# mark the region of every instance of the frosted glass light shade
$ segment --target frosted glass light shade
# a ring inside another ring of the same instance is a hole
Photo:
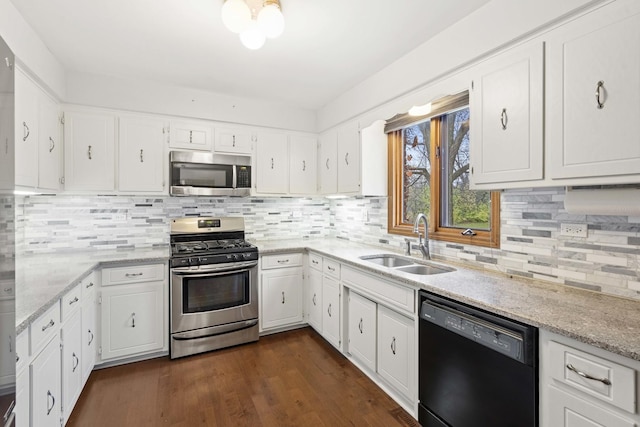
[[[221,14],[224,25],[231,31],[235,33],[241,33],[246,30],[252,21],[251,11],[244,0],[226,0],[222,8]]]
[[[283,15],[279,7],[275,4],[268,4],[259,11],[257,18],[257,22],[258,26],[267,38],[274,38],[278,37],[283,33],[285,24]]]
[[[252,20],[249,25],[240,35],[240,39],[243,45],[249,49],[253,50],[260,49],[264,44],[266,40],[265,36],[258,26],[256,21]]]

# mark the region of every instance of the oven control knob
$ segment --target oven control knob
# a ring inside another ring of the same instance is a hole
[[[190,258],[189,260],[189,264],[192,266],[196,266],[200,264],[199,262],[199,258]]]

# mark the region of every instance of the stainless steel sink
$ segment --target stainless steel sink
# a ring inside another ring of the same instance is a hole
[[[391,268],[410,265],[414,263],[413,261],[402,257],[391,254],[383,254],[379,255],[361,256],[360,259],[376,264]]]
[[[422,262],[407,257],[391,254],[377,254],[375,255],[360,256],[360,259],[382,266],[394,269],[401,272],[418,275],[429,275],[438,274],[455,271],[455,269],[447,266],[431,263],[426,261]]]
[[[411,265],[397,268],[398,271],[419,275],[429,275],[438,274],[455,271],[455,269],[449,267],[439,266],[438,267],[430,265],[421,265]]]

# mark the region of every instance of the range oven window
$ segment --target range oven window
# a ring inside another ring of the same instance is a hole
[[[183,163],[174,162],[172,165],[172,186],[184,186],[214,188],[231,188],[233,185],[233,165],[209,164]]]
[[[249,272],[245,270],[240,272],[233,273],[208,277],[184,278],[182,283],[183,287],[183,313],[196,313],[213,311],[245,305],[250,303],[250,281]]]

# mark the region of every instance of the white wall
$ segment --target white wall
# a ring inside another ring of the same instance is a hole
[[[66,86],[65,71],[61,63],[55,58],[32,28],[24,19],[9,0],[0,0],[0,35],[10,47],[21,64],[38,77],[39,83],[60,99],[64,99],[66,92]]]
[[[448,79],[463,68],[506,45],[562,18],[578,9],[602,2],[603,0],[494,0],[362,82],[325,106],[318,113],[318,130],[322,131],[364,114],[366,123],[378,119],[386,119],[397,113],[405,112],[413,105],[423,104],[432,100],[429,96],[439,94],[428,87],[440,80]]]

